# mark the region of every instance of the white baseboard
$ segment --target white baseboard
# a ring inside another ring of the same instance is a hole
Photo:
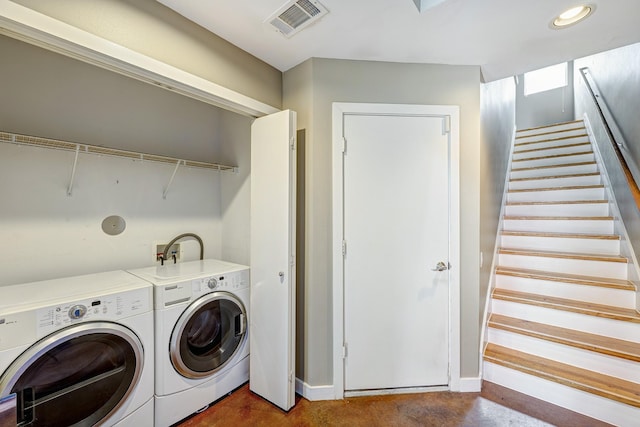
[[[295,389],[296,393],[310,401],[335,400],[337,399],[333,385],[311,386],[307,384],[300,379],[296,377]],[[459,378],[459,390],[451,390],[457,392],[481,392],[482,377],[470,377],[468,378]]]
[[[461,377],[459,385],[459,392],[481,392],[482,377]]]
[[[295,387],[296,393],[300,395],[309,401],[336,400],[336,396],[333,385],[311,386],[305,383],[297,377]]]

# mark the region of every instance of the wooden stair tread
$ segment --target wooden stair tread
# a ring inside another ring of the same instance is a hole
[[[583,119],[579,119],[575,120],[571,120],[569,121],[556,123],[549,125],[538,126],[529,128],[519,129],[515,131],[517,132],[524,132],[541,129],[551,128],[560,126],[565,125],[575,124],[584,122]]]
[[[592,144],[589,142],[582,142],[578,143],[574,143],[570,144],[559,145],[548,147],[537,148],[522,150],[514,151],[513,153],[514,155],[518,154],[529,153],[538,151],[542,151],[559,149],[576,147],[583,146],[589,146]]]
[[[628,280],[580,275],[552,272],[548,272],[539,270],[505,267],[497,266],[495,272],[498,275],[505,275],[514,277],[529,278],[533,279],[567,283],[591,286],[596,286],[624,290],[636,291],[636,287]]]
[[[582,220],[605,221],[609,221],[614,220],[614,216],[525,216],[505,215],[503,220],[563,220],[578,221]]]
[[[581,166],[596,165],[596,161],[588,161],[584,162],[578,162],[572,163],[556,164],[550,165],[536,166],[521,168],[512,168],[510,172],[516,172],[532,170],[547,169],[566,167]]]
[[[510,255],[529,256],[542,257],[566,259],[571,259],[593,261],[615,262],[620,263],[628,263],[628,258],[618,255],[594,254],[587,254],[570,252],[550,251],[531,250],[515,248],[499,248],[498,252],[499,254]]]
[[[565,129],[559,129],[553,130],[546,132],[534,133],[527,135],[522,135],[516,136],[516,139],[521,138],[526,138],[532,136],[549,135],[555,133],[569,132],[573,132],[579,130],[585,130],[584,124],[578,125],[579,121],[574,123],[578,126]],[[526,129],[521,129],[516,131],[516,134],[534,130],[539,129],[549,129],[549,126],[539,126],[541,127]],[[575,122],[565,123],[570,124]]]
[[[555,191],[573,190],[592,189],[603,189],[605,185],[601,184],[594,184],[590,185],[576,185],[572,186],[552,187],[527,188],[525,189],[509,189],[507,193],[519,193],[532,192]]]
[[[514,350],[493,344],[488,344],[484,353],[484,360],[567,386],[629,405],[640,408],[640,384],[562,363],[526,353]]]
[[[593,154],[593,151],[586,151],[582,152],[570,153],[555,154],[543,156],[525,158],[512,160],[512,163],[521,162],[540,160],[559,158],[566,157],[586,155]]]
[[[605,336],[564,328],[496,314],[492,314],[488,322],[489,327],[499,329],[524,335],[573,347],[595,352],[636,362],[640,362],[640,343],[622,340]]]
[[[552,175],[539,177],[535,177],[513,178],[508,181],[510,182],[515,182],[532,181],[539,180],[554,179],[575,178],[586,177],[599,176],[601,172],[592,172],[590,173],[573,174],[557,175]]]
[[[612,234],[598,234],[576,233],[550,232],[538,232],[522,231],[502,230],[501,233],[504,236],[540,237],[555,238],[587,239],[602,240],[621,240],[620,235]],[[584,217],[590,219],[594,217]],[[579,219],[583,217],[578,217]]]
[[[605,199],[600,199],[596,200],[577,200],[555,201],[510,201],[506,202],[506,206],[515,206],[538,205],[564,205],[587,204],[597,204],[608,203],[609,201]]]
[[[570,136],[565,136],[553,138],[539,139],[531,141],[521,142],[515,142],[515,148],[533,144],[566,141],[571,139],[582,138],[589,136],[585,132],[585,134],[574,135]],[[532,134],[530,135],[522,136],[521,139],[529,137],[533,137],[542,136],[546,134]],[[555,131],[550,133],[556,133]]]
[[[634,310],[630,309],[581,301],[549,296],[495,288],[492,294],[492,298],[500,300],[513,302],[560,310],[588,315],[592,316],[636,323],[640,323],[640,314]]]

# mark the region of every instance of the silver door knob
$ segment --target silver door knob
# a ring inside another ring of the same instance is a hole
[[[281,270],[278,274],[278,275],[280,278],[284,278],[285,273],[282,271]]]
[[[448,263],[445,264],[445,263],[441,261],[436,264],[435,268],[431,269],[433,271],[445,271],[451,268],[451,265]]]

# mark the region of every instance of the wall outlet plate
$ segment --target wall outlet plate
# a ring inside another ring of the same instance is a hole
[[[160,262],[160,258],[163,253],[168,242],[154,242],[152,245],[153,254],[152,252],[153,262]],[[180,243],[174,243],[171,247],[167,254],[167,258],[164,262],[172,262],[172,257],[175,253],[176,257],[176,262],[180,262],[182,253]]]

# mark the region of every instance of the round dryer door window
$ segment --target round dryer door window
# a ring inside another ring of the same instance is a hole
[[[225,292],[216,292],[206,295],[193,302],[182,314],[176,323],[171,339],[170,348],[170,355],[172,363],[177,372],[188,378],[200,378],[209,376],[221,369],[230,362],[241,347],[246,333],[246,311],[241,301],[233,295]]]
[[[17,393],[18,425],[33,426],[91,426],[105,421],[124,403],[139,379],[143,361],[142,344],[134,333],[121,325],[104,322],[88,322],[61,330],[36,343],[15,360],[0,378],[1,396]]]

